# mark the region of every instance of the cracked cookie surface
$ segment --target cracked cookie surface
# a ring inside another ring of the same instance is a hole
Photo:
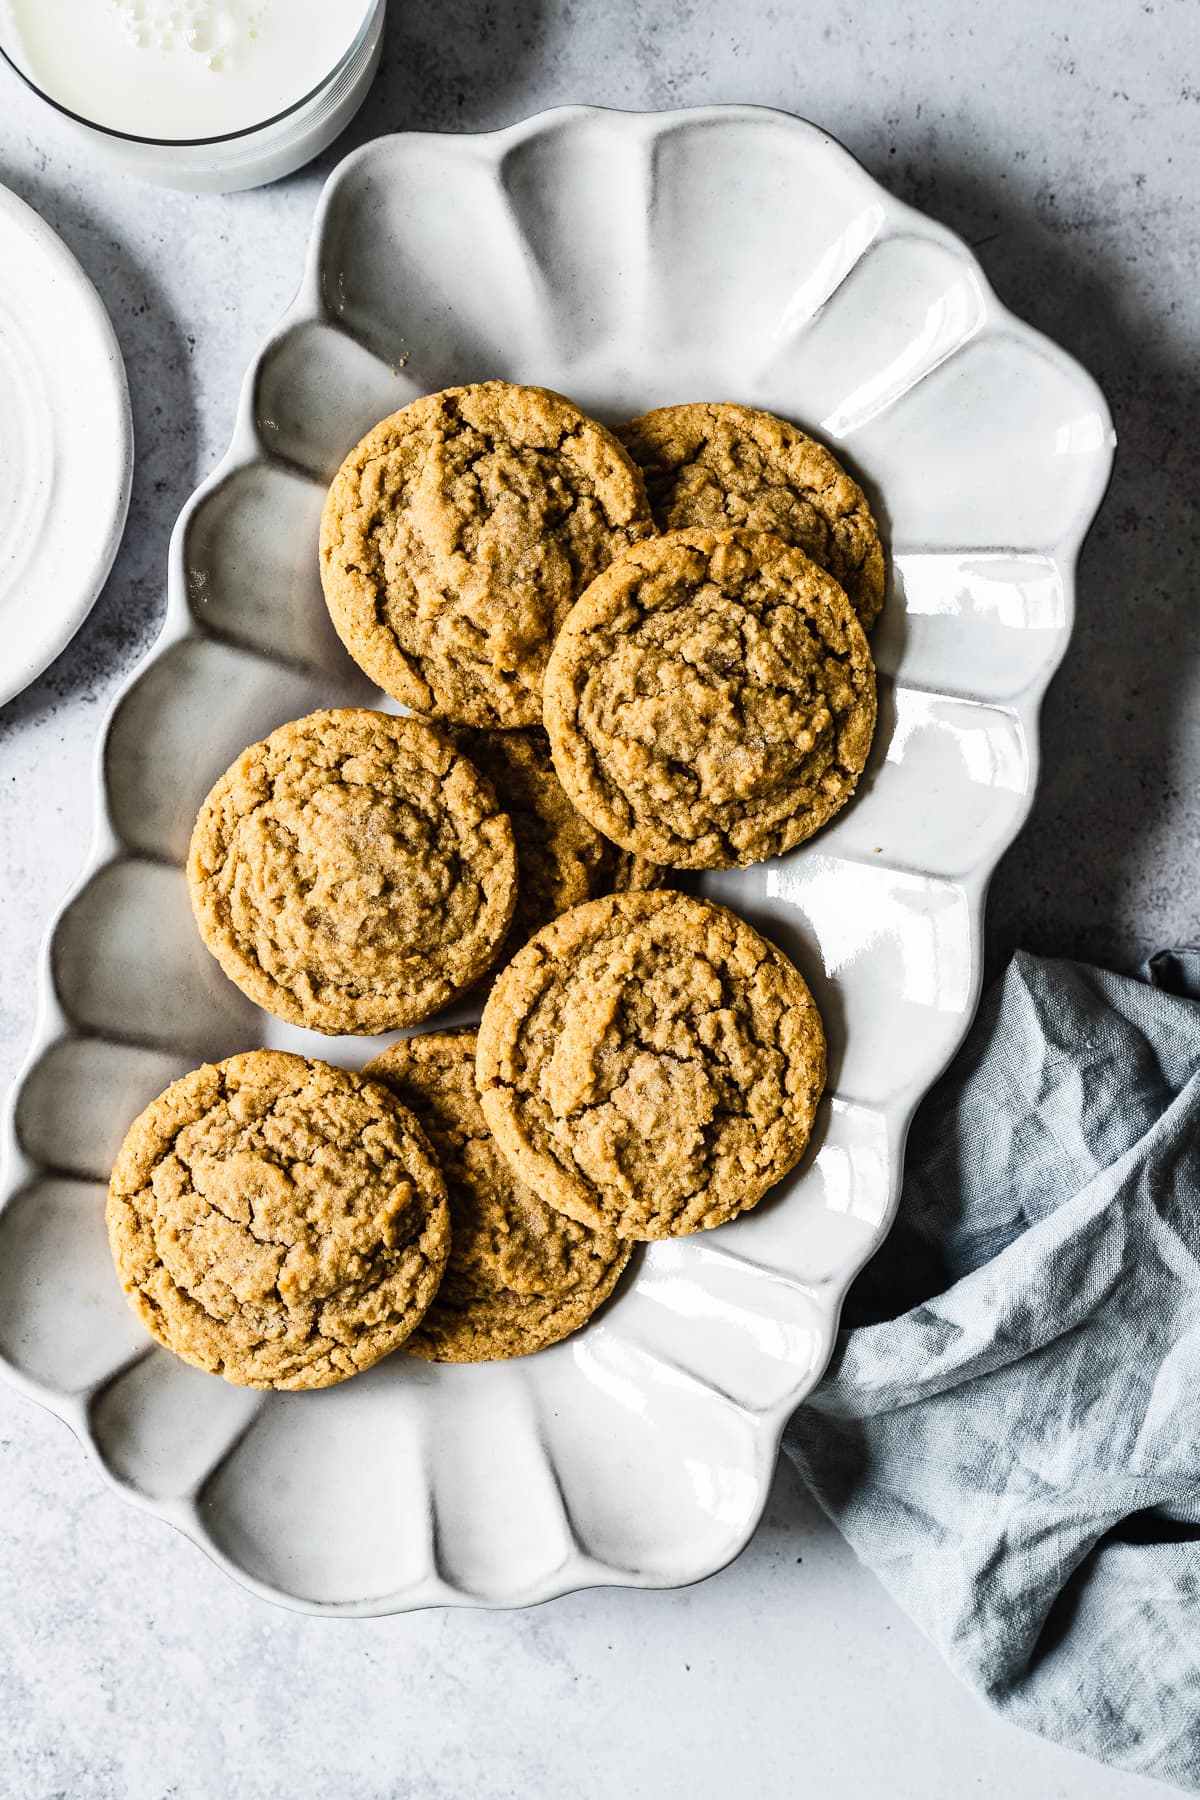
[[[113,1169],[106,1214],[112,1256],[127,1296],[151,1335],[186,1361],[233,1383],[254,1388],[308,1389],[327,1386],[369,1367],[408,1338],[434,1297],[449,1252],[450,1228],[444,1180],[420,1126],[387,1088],[356,1075],[283,1052],[253,1051],[194,1071],[174,1083],[132,1123]]]
[[[368,1065],[364,1073],[387,1084],[419,1120],[433,1145],[448,1187],[452,1237],[450,1258],[436,1298],[405,1349],[433,1361],[470,1362],[519,1357],[556,1342],[580,1328],[611,1293],[630,1255],[630,1245],[612,1234],[591,1230],[538,1199],[514,1174],[499,1151],[483,1113],[475,1080],[476,1032],[426,1034],[396,1044]]]
[[[865,630],[870,630],[882,608],[887,574],[878,529],[865,494],[825,446],[776,416],[733,403],[696,403],[657,409],[615,430],[643,473],[655,521],[661,532],[694,527],[718,531],[739,528],[772,533],[806,552],[845,589]]]
[[[552,641],[579,592],[624,548],[654,531],[641,477],[616,438],[557,393],[497,381],[446,390],[417,400],[376,427],[347,458],[330,489],[321,524],[320,559],[325,598],[335,627],[353,658],[385,691],[415,711],[474,726],[512,728],[539,723],[542,677]]]
[[[555,645],[546,676],[544,710],[557,774],[571,801],[606,837],[657,864],[683,869],[743,867],[793,847],[829,820],[851,796],[870,750],[876,715],[874,667],[864,633],[843,590],[804,553],[765,533],[677,531],[635,547],[595,581],[576,606]]]
[[[635,1239],[658,1239],[716,1226],[751,1206],[801,1158],[825,1080],[824,1031],[805,980],[785,956],[737,916],[713,902],[662,892],[609,896],[583,904],[545,927],[501,973],[487,1002],[479,1032],[477,1076],[485,1118],[515,1172],[543,1199],[584,1224]]]
[[[330,1033],[372,1033],[420,1022],[472,984],[492,962],[509,927],[515,901],[516,855],[511,825],[486,780],[447,738],[424,721],[359,709],[315,713],[280,728],[242,754],[210,792],[197,817],[187,871],[193,909],[203,939],[228,975],[251,1000],[291,1023]]]
[[[517,899],[506,947],[515,951],[542,925],[574,905],[605,892],[649,889],[661,884],[665,872],[642,857],[620,850],[592,826],[569,801],[554,769],[547,737],[540,729],[509,732],[457,730],[456,742],[493,785],[499,805],[511,818],[516,846],[518,870]]]

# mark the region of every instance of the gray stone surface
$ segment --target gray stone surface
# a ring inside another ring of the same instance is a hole
[[[1045,777],[1030,825],[996,877],[988,922],[993,961],[1015,944],[1131,965],[1160,944],[1196,937],[1200,857],[1200,615],[1195,592],[1200,454],[1194,420],[1200,256],[1200,10],[1193,0],[986,0],[807,1],[394,0],[385,69],[346,145],[391,128],[480,129],[574,98],[642,109],[720,100],[765,101],[815,118],[848,144],[883,181],[969,238],[1003,297],[1082,358],[1108,389],[1121,443],[1112,491],[1081,563],[1077,638],[1045,708]],[[338,1625],[283,1615],[249,1599],[174,1535],[106,1491],[60,1424],[5,1389],[0,1404],[0,1793],[74,1800],[345,1795],[360,1797],[694,1795],[756,1790],[767,1799],[1036,1794],[1105,1800],[1157,1791],[1006,1731],[975,1707],[782,1476],[765,1527],[734,1569],[684,1594],[578,1596],[525,1615],[446,1615]],[[322,167],[258,194],[199,199],[145,188],[97,167],[62,124],[7,80],[0,82],[0,178],[46,215],[80,258],[109,306],[130,371],[139,454],[129,529],[111,581],[81,635],[34,686],[0,712],[0,1080],[10,1080],[32,1023],[32,963],[41,932],[86,851],[92,749],[106,696],[152,638],[162,610],[165,546],[178,508],[224,446],[242,370],[295,287]]]

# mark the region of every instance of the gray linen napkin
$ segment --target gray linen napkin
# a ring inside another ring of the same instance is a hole
[[[988,999],[956,1063],[923,1105],[911,1132],[900,1217],[889,1242],[852,1289],[830,1374],[791,1421],[785,1445],[804,1478],[848,1540],[966,1681],[1011,1721],[1112,1763],[1200,1790],[1200,948],[1157,956],[1140,981],[1019,953]]]

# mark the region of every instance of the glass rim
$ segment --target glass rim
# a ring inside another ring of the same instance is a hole
[[[99,134],[119,141],[156,149],[195,149],[233,144],[250,138],[297,115],[319,98],[342,76],[360,51],[378,14],[386,9],[386,0],[368,0],[362,22],[352,41],[338,61],[318,84],[284,109],[253,124],[229,132],[194,138],[162,138],[124,131],[77,112],[51,95],[19,65],[0,41],[0,58],[28,90],[61,115]]]

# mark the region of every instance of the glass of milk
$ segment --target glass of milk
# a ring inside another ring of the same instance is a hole
[[[0,52],[24,80],[109,156],[146,179],[195,191],[227,191],[272,181],[298,168],[331,143],[357,111],[378,66],[387,0],[0,0]]]

